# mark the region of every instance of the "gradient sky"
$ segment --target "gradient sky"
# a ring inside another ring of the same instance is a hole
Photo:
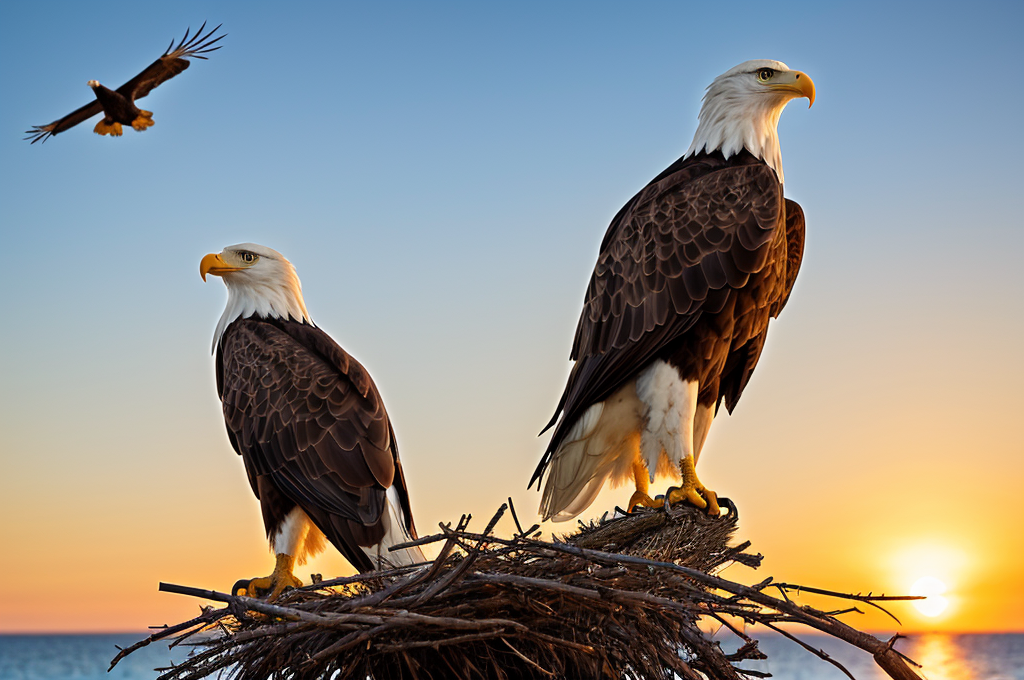
[[[548,439],[536,437],[558,400],[584,291],[606,226],[619,207],[689,146],[703,90],[716,75],[749,58],[776,58],[812,76],[819,92],[813,109],[794,101],[779,124],[788,195],[803,204],[808,221],[805,260],[793,294],[735,414],[716,421],[699,466],[702,480],[740,505],[742,537],[767,556],[759,572],[733,566],[724,575],[739,580],[775,579],[840,590],[903,593],[922,575],[944,580],[951,607],[932,620],[905,604],[894,608],[909,630],[1024,630],[1024,358],[1021,90],[1021,3],[332,3],[178,2],[103,9],[92,3],[56,3],[42,16],[36,3],[0,3],[0,243],[3,320],[0,331],[0,631],[136,630],[193,616],[199,601],[156,592],[159,580],[226,590],[235,579],[266,574],[272,567],[256,502],[227,440],[215,391],[210,342],[227,295],[220,280],[200,281],[199,258],[233,243],[255,241],[282,251],[297,267],[313,319],[372,371],[394,422],[421,534],[471,511],[480,527],[510,494],[524,522],[534,521],[539,494],[524,487]],[[22,141],[22,131],[56,119],[91,100],[87,79],[118,87],[203,19],[225,25],[224,48],[144,99],[157,126],[116,139],[93,135],[90,121],[41,145]],[[333,551],[298,572],[336,575],[349,569]],[[627,500],[629,490],[602,493],[588,517]],[[891,628],[881,615],[846,618],[866,628]]]

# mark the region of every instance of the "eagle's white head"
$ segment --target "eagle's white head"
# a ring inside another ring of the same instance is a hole
[[[699,115],[699,124],[691,144],[684,157],[704,151],[712,152],[720,149],[726,159],[746,148],[751,154],[762,159],[775,170],[780,182],[784,180],[777,126],[782,111],[788,102],[795,98],[806,97],[813,105],[815,94],[814,82],[804,73],[792,70],[781,62],[772,60],[751,60],[738,65],[716,78],[707,89]]]
[[[218,323],[213,340],[214,351],[227,326],[236,319],[256,315],[266,318],[290,318],[312,324],[303,299],[300,280],[292,264],[283,256],[271,248],[251,243],[245,243],[227,247],[220,253],[211,253],[203,257],[200,266],[200,274],[205,282],[207,273],[222,277],[228,291],[227,305]]]
[[[87,85],[91,88],[95,89],[99,87],[100,87],[100,83],[96,80],[89,80],[88,82],[87,80]]]

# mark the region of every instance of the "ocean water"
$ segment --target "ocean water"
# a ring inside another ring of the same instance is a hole
[[[144,636],[133,634],[105,634],[101,635],[0,635],[0,680],[151,680],[159,674],[153,669],[179,662],[187,656],[188,650],[153,644],[134,653],[120,662],[110,674],[105,671],[117,650],[115,645],[128,646]],[[923,665],[922,675],[929,680],[1024,680],[1024,634],[989,634],[955,635],[932,634],[911,637],[898,643],[897,648]],[[847,677],[836,668],[812,655],[780,635],[758,636],[760,648],[769,656],[769,660],[744,663],[746,668],[769,672],[781,680],[842,680]],[[876,666],[870,655],[839,641],[822,636],[802,635],[801,639],[822,650],[841,663],[859,680],[885,680],[886,676]]]
[[[110,662],[118,651],[116,645],[127,647],[145,638],[146,634],[129,633],[125,634],[51,635],[0,635],[0,680],[151,680],[160,674],[153,669],[167,667],[184,659],[190,650],[177,647],[172,650],[165,644],[152,644],[133,653],[121,661],[111,672],[107,673]]]
[[[926,680],[1024,680],[1024,634],[929,634],[911,636],[896,643],[896,649],[921,665],[918,671]],[[769,658],[765,660],[743,662],[742,667],[773,673],[773,677],[785,680],[849,680],[840,670],[779,635],[758,635],[759,647]],[[869,654],[836,639],[824,636],[799,634],[800,639],[839,662],[859,680],[888,680],[888,676],[879,668]]]

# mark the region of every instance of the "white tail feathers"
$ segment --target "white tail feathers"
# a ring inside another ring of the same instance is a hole
[[[697,408],[698,382],[681,380],[676,368],[661,360],[656,360],[604,401],[592,405],[574,422],[553,453],[541,501],[540,512],[544,520],[563,521],[572,519],[587,509],[608,480],[613,487],[634,480],[634,463],[639,459],[646,466],[651,483],[658,476],[679,477],[679,465],[683,458],[699,453],[714,415],[712,407]]]
[[[541,501],[540,512],[544,520],[565,521],[572,519],[587,509],[609,479],[615,485],[631,478],[632,463],[638,452],[642,404],[637,397],[635,382],[631,380],[603,402],[594,403],[577,420],[553,453]]]
[[[421,549],[417,546],[391,551],[390,547],[415,540],[406,530],[406,519],[394,487],[387,489],[387,501],[385,507],[385,512],[387,516],[388,529],[380,543],[374,546],[361,548],[378,568],[384,568],[411,565],[427,561]]]

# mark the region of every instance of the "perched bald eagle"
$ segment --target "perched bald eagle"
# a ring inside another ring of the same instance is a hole
[[[75,126],[99,113],[104,112],[104,118],[95,125],[94,132],[100,135],[122,136],[122,125],[131,125],[136,131],[144,131],[155,124],[150,111],[140,110],[134,102],[146,96],[157,86],[179,74],[190,66],[189,58],[208,59],[203,55],[221,48],[214,45],[226,36],[212,37],[220,25],[204,35],[205,21],[198,32],[189,40],[189,29],[176,47],[172,41],[165,53],[136,76],[115,90],[108,89],[95,80],[86,82],[93,90],[96,100],[47,125],[34,127],[26,133],[33,144],[40,140],[44,142],[49,138]]]
[[[700,482],[694,469],[714,416],[723,400],[732,413],[762,352],[769,323],[785,306],[800,266],[804,237],[804,215],[799,205],[783,197],[783,173],[776,123],[789,100],[805,96],[813,105],[814,85],[808,76],[775,60],[746,61],[715,79],[705,95],[693,141],[686,153],[630,200],[611,220],[585,298],[570,357],[575,362],[554,415],[544,430],[558,424],[529,485],[547,475],[539,509],[544,519],[568,520],[587,509],[606,481],[636,484],[629,505],[660,506],[647,493],[657,473],[681,479],[681,487],[668,490],[669,502],[685,500],[718,515],[717,495]]]
[[[272,575],[236,585],[254,596],[268,590],[274,599],[287,587],[301,585],[291,570],[324,549],[324,536],[361,572],[387,564],[410,564],[424,560],[418,548],[389,552],[387,547],[416,538],[408,493],[391,422],[369,372],[312,322],[304,303],[299,278],[290,262],[273,249],[253,244],[239,244],[202,258],[199,273],[221,276],[228,290],[228,302],[215,330],[216,380],[230,443],[242,458],[253,491],[260,501],[266,532],[278,563]]]

